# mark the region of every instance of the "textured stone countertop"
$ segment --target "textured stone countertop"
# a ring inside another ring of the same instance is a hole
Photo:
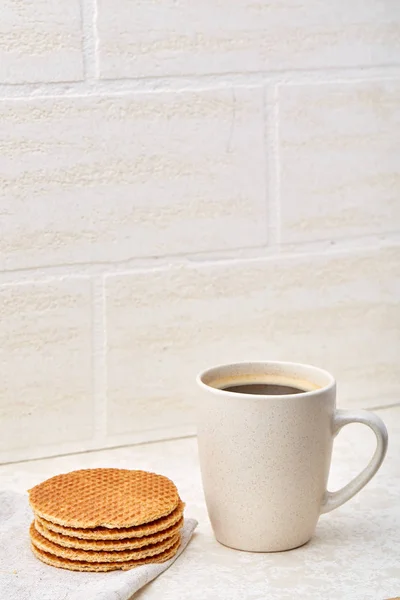
[[[376,411],[385,421],[389,430],[389,448],[387,457],[380,471],[365,489],[354,499],[335,511],[321,517],[314,539],[306,546],[286,553],[270,554],[257,554],[234,551],[217,543],[213,537],[203,498],[195,438],[190,438],[0,466],[0,488],[22,491],[50,476],[73,469],[106,466],[151,470],[165,474],[174,480],[186,505],[186,515],[198,519],[199,525],[189,547],[170,569],[135,595],[135,600],[174,600],[178,599],[281,600],[307,599],[342,600],[383,600],[400,595],[400,405]],[[335,489],[345,483],[365,465],[373,451],[374,439],[372,432],[362,425],[353,425],[345,428],[336,440],[329,488]]]

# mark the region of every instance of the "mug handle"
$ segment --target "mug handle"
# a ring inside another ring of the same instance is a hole
[[[371,428],[376,437],[377,445],[374,455],[368,465],[355,478],[342,488],[335,492],[331,492],[327,491],[321,510],[321,514],[329,512],[339,507],[349,500],[365,486],[377,472],[381,465],[386,454],[388,443],[388,433],[385,425],[381,419],[373,413],[363,410],[337,410],[334,417],[333,430],[333,435],[336,436],[342,427],[351,423],[359,423],[364,424]]]

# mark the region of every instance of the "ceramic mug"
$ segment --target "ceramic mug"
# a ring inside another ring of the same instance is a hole
[[[223,544],[239,550],[264,552],[289,550],[304,544],[312,537],[320,514],[329,512],[346,502],[365,486],[378,470],[386,454],[388,439],[386,427],[378,416],[363,410],[336,410],[336,384],[332,375],[317,367],[287,362],[247,362],[214,367],[203,372],[196,378],[202,392],[197,404],[198,442],[203,485],[209,517],[217,540]],[[371,428],[376,436],[377,446],[373,457],[366,468],[341,490],[332,493],[326,490],[334,437],[344,425],[355,422],[364,424]]]

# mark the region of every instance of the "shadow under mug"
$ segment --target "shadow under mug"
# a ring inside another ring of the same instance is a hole
[[[264,552],[289,550],[304,544],[312,537],[320,514],[329,512],[346,502],[365,486],[378,470],[386,454],[388,439],[386,427],[380,418],[373,413],[362,410],[336,410],[336,385],[332,374],[313,366],[287,362],[247,362],[218,366],[204,371],[196,378],[201,391],[197,404],[197,432],[202,479],[209,517],[217,540],[223,544],[239,550]],[[377,447],[371,460],[364,470],[342,489],[333,493],[326,491],[334,437],[344,425],[355,422],[365,424],[373,430],[377,441]]]

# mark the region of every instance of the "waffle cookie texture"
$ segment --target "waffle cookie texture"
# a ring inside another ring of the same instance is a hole
[[[173,482],[164,476],[148,472],[108,468],[110,469],[85,469],[55,476],[29,490],[29,501],[35,514],[51,522],[69,527],[88,528],[100,526],[112,528],[137,526],[148,523],[167,515],[175,509],[179,502],[178,492]]]
[[[30,527],[29,533],[33,553],[41,560],[50,565],[71,570],[92,571],[106,571],[116,569],[128,569],[151,562],[163,562],[174,556],[180,546],[180,531],[183,525],[183,513],[184,505],[173,482],[164,476],[144,471],[134,471],[123,469],[85,469],[53,477],[29,490],[29,499],[35,518]]]
[[[112,529],[105,527],[81,528],[69,527],[56,524],[37,516],[35,520],[48,530],[67,536],[90,540],[113,540],[127,538],[140,537],[155,534],[169,528],[181,520],[184,508],[184,503],[180,500],[177,507],[171,513],[153,521],[142,525],[131,527],[121,527]]]
[[[95,539],[82,539],[60,534],[48,529],[42,525],[39,519],[35,519],[34,526],[37,532],[49,541],[64,547],[82,550],[108,551],[136,549],[161,542],[178,534],[183,525],[183,517],[175,524],[166,530],[153,534],[136,537],[111,540]]]
[[[128,570],[141,565],[151,563],[161,563],[173,558],[178,550],[181,541],[178,540],[174,546],[158,555],[148,558],[123,562],[108,562],[100,563],[70,560],[65,558],[50,554],[39,549],[32,544],[32,550],[36,557],[46,564],[56,567],[76,571],[81,571],[102,572],[116,570]]]

